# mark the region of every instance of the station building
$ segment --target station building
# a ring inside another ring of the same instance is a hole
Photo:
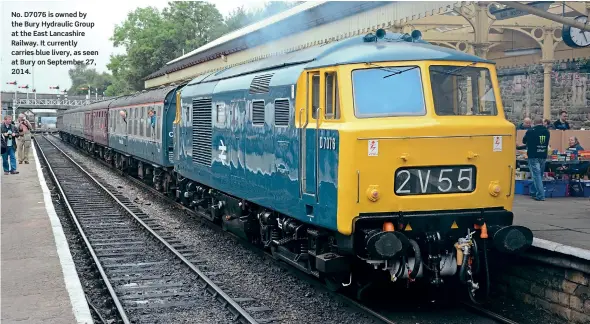
[[[526,117],[540,116],[555,121],[561,110],[567,110],[572,127],[590,129],[590,48],[575,49],[568,46],[562,40],[562,24],[490,2],[341,2],[322,1],[303,3],[283,12],[225,35],[170,62],[146,78],[144,87],[151,88],[169,84],[185,82],[199,75],[281,54],[372,32],[380,28],[395,32],[409,33],[414,30],[420,30],[425,40],[438,45],[448,47],[480,56],[495,61],[497,65],[503,101],[508,118],[517,123]],[[581,15],[590,15],[590,2],[547,2],[537,7],[542,10],[572,19]]]

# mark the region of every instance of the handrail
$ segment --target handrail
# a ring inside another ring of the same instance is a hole
[[[17,99],[13,99],[13,107],[26,106],[71,106],[71,107],[87,105],[93,103],[105,100],[104,98],[98,99],[58,99],[24,98],[24,99],[21,98]]]

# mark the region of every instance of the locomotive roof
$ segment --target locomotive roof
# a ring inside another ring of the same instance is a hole
[[[359,36],[280,55],[274,56],[261,60],[224,69],[215,73],[198,76],[189,83],[189,85],[221,80],[238,76],[278,69],[289,66],[304,64],[304,69],[311,69],[328,66],[370,62],[403,61],[437,60],[442,61],[464,61],[490,63],[494,62],[469,54],[460,51],[433,45],[421,40],[407,41],[409,35],[394,33],[387,33],[385,37],[375,42],[364,42],[364,36]]]

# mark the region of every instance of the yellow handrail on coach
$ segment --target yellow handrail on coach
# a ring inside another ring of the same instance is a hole
[[[175,124],[179,124],[181,120],[181,92],[179,89],[176,93],[176,111],[175,120],[172,122]]]

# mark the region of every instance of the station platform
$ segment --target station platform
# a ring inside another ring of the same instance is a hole
[[[94,323],[64,234],[60,222],[53,206],[50,193],[44,179],[36,152],[31,152],[31,163],[18,165],[19,175],[1,175],[0,181],[1,191],[1,304],[1,323]]]
[[[527,196],[520,195],[516,195],[513,206],[514,220],[514,224],[525,226],[529,228],[533,231],[535,239],[534,246],[559,252],[565,253],[565,250],[569,250],[570,254],[590,260],[590,199],[569,197],[561,198],[548,198],[544,201],[536,201]]]

